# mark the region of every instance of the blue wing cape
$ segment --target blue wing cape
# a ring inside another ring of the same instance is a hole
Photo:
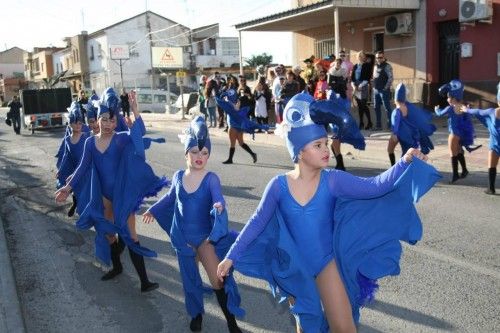
[[[125,242],[127,246],[140,255],[151,257],[157,257],[156,252],[136,244],[131,237],[127,222],[129,215],[137,211],[145,198],[156,195],[164,187],[169,185],[169,181],[164,177],[157,177],[150,166],[145,162],[145,146],[149,146],[152,139],[143,140],[142,135],[143,131],[140,127],[136,121],[130,130],[131,142],[124,148],[116,174],[115,186],[113,190],[113,205],[114,223],[104,218],[103,213],[104,209],[102,199],[102,193],[95,166],[92,169],[90,179],[90,189],[86,207],[82,211],[76,226],[81,229],[89,229],[94,226],[96,233],[96,256],[109,266],[111,260],[109,244],[106,235],[117,233]]]
[[[334,250],[336,263],[351,303],[353,318],[358,323],[360,308],[372,299],[377,288],[376,280],[386,276],[399,274],[399,263],[402,250],[400,240],[414,245],[422,237],[422,225],[414,205],[441,177],[435,168],[415,158],[411,164],[394,185],[392,191],[378,198],[358,200],[337,199],[334,211]],[[297,246],[291,236],[278,209],[274,217],[267,225],[265,229],[250,245],[234,265],[235,269],[246,275],[268,281],[274,295],[279,292],[282,297],[294,296],[295,302],[290,311],[296,316],[304,332],[328,332],[328,325],[322,310],[320,299],[313,276],[305,270],[306,265],[301,264]]]
[[[244,107],[239,110],[236,110],[231,102],[226,101],[222,98],[216,97],[216,102],[219,107],[228,115],[229,119],[230,126],[239,130],[246,133],[254,134],[256,130],[262,130],[266,131],[269,130],[269,126],[264,124],[259,124],[255,122],[248,119],[247,115],[249,111],[249,107]]]
[[[410,148],[420,148],[423,153],[427,154],[435,148],[429,137],[436,131],[436,127],[432,123],[432,113],[418,107],[410,103],[406,102],[406,105],[408,110],[407,117],[403,117],[399,109],[394,109],[391,115],[392,131],[398,138],[403,149],[403,155]]]
[[[343,143],[347,143],[359,150],[364,150],[366,145],[364,137],[360,131],[356,122],[349,112],[350,104],[346,99],[343,99],[332,94],[329,100],[321,100],[312,102],[310,106],[310,112],[311,118],[315,123],[328,124],[332,124],[334,129],[334,138],[338,139]]]

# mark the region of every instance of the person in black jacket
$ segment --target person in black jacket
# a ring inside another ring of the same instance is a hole
[[[358,54],[358,63],[353,66],[351,77],[351,84],[353,88],[353,95],[355,99],[358,106],[359,118],[359,128],[368,130],[373,127],[367,103],[369,91],[369,84],[371,76],[370,66],[366,61],[366,57],[364,52],[360,51]],[[367,119],[368,124],[364,128],[364,122],[363,118],[365,115]]]
[[[128,94],[125,89],[126,88],[123,88],[120,96],[121,106],[121,107],[123,114],[124,117],[130,118],[130,109],[129,98]]]
[[[18,96],[14,96],[12,100],[8,103],[8,107],[10,108],[7,115],[7,119],[11,120],[12,126],[14,130],[14,131],[18,136],[20,133],[20,127],[21,123],[20,114],[20,109],[22,105],[19,101]]]

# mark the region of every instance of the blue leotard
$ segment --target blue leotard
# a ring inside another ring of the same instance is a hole
[[[163,207],[173,204],[175,201],[175,212],[176,218],[183,222],[180,223],[181,230],[188,244],[197,248],[203,241],[207,239],[213,227],[211,219],[210,212],[214,203],[221,202],[224,207],[226,205],[222,195],[220,181],[217,175],[211,172],[207,173],[201,182],[197,190],[189,194],[185,189],[182,182],[184,170],[179,170],[173,177],[173,183],[167,194],[156,203],[150,211],[154,211]]]
[[[460,145],[467,147],[473,144],[474,136],[474,130],[470,115],[462,113],[458,114],[454,111],[454,107],[449,105],[443,109],[438,109],[434,111],[437,116],[442,116],[447,115],[448,119],[448,129],[449,133],[458,136],[460,139]]]
[[[489,132],[489,149],[493,151],[498,155],[500,155],[500,119],[496,117],[496,108],[491,108],[489,109],[467,109],[467,113],[475,115],[488,130]]]
[[[88,171],[92,164],[96,166],[102,193],[104,197],[111,201],[113,200],[113,190],[115,182],[115,176],[120,160],[121,155],[125,146],[131,142],[129,132],[119,132],[114,134],[108,147],[102,154],[96,147],[95,137],[91,137],[86,140],[84,151],[80,164],[75,172],[73,177],[70,182],[70,186],[74,187],[81,179],[83,174]],[[141,116],[136,121],[142,130],[142,134],[145,134],[145,128]]]

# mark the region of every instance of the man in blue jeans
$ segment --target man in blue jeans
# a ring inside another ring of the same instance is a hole
[[[390,119],[392,108],[390,104],[391,92],[391,88],[393,80],[393,72],[392,67],[386,60],[383,51],[377,51],[375,56],[376,62],[373,74],[373,90],[374,106],[376,118],[376,126],[375,130],[382,130],[381,117],[381,106],[382,102],[387,112],[386,129],[390,129]]]

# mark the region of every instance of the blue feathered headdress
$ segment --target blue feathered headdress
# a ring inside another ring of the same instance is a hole
[[[110,114],[111,119],[114,115],[119,113],[121,107],[120,103],[120,99],[118,95],[116,93],[113,88],[109,87],[104,92],[100,100],[100,104],[106,106],[107,109]],[[99,108],[99,111],[98,115],[99,115],[104,112],[101,112],[101,108]]]
[[[395,100],[399,102],[406,102],[406,88],[404,84],[403,83],[399,83],[395,91]]]
[[[97,119],[97,108],[94,104],[93,101],[89,101],[85,107],[87,112],[87,118],[90,119]]]
[[[209,155],[211,151],[211,143],[208,129],[206,125],[205,120],[201,115],[191,121],[190,126],[185,132],[184,136],[180,138],[184,142],[185,148],[185,155],[193,147],[197,146],[201,151],[205,147],[208,149]]]
[[[286,137],[286,145],[293,162],[297,163],[300,152],[308,143],[327,136],[325,126],[316,124],[311,118],[309,111],[309,106],[314,100],[312,96],[306,93],[300,93],[291,98],[285,108],[283,115],[283,121],[277,128],[276,134],[281,135]]]
[[[453,98],[460,101],[463,100],[464,85],[463,84],[460,80],[451,80],[450,82],[442,86],[438,89],[439,94],[444,97],[448,95]]]
[[[83,123],[83,116],[80,104],[78,102],[74,101],[70,104],[72,105],[68,108],[67,109],[69,113],[68,117],[69,119],[69,123],[72,124],[73,124],[79,121]]]

